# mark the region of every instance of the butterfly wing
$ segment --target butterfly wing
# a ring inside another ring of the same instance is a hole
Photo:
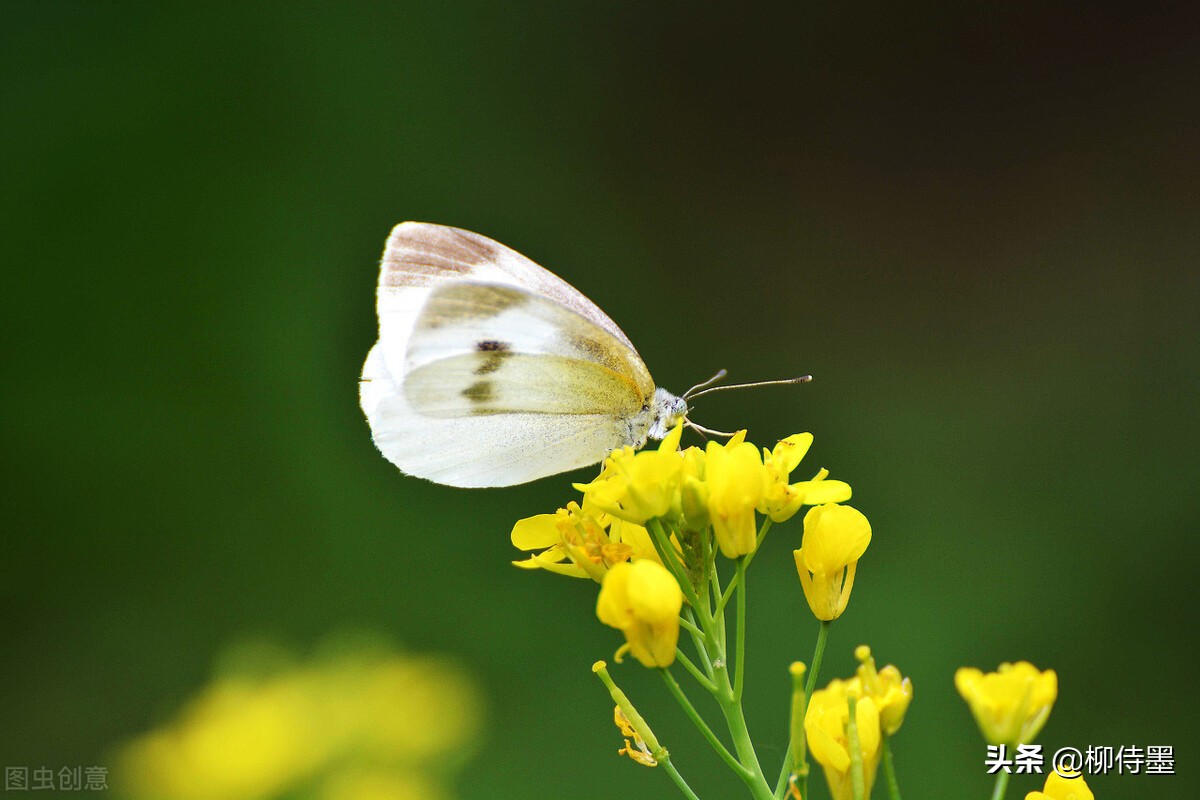
[[[645,410],[655,386],[639,356],[615,323],[575,289],[527,259],[483,236],[440,226],[404,222],[393,231],[382,265],[379,294],[380,338],[365,363],[359,394],[378,448],[403,471],[441,483],[469,487],[513,485],[594,463],[613,447],[643,441],[649,420]]]
[[[408,333],[429,293],[438,286],[453,281],[468,280],[517,286],[572,310],[611,334],[636,353],[634,346],[616,324],[598,307],[568,283],[517,252],[487,237],[454,227],[409,221],[396,225],[389,236],[382,259],[377,294],[377,307],[382,335],[386,331],[393,340]]]

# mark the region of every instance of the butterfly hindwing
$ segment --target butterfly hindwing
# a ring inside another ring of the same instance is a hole
[[[375,443],[386,458],[406,473],[459,488],[514,485],[596,463],[609,450],[626,444],[631,437],[629,422],[607,414],[501,413],[451,417],[441,417],[419,412],[409,403],[400,381],[390,373],[378,343],[368,355],[360,388],[361,404],[367,413]]]

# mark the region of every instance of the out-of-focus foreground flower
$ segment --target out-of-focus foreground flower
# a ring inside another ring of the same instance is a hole
[[[319,800],[443,800],[450,797],[450,778],[470,752],[480,724],[481,699],[472,681],[455,665],[439,657],[402,654],[380,644],[331,646],[328,653],[300,662],[275,654],[263,664],[264,648],[242,648],[226,660],[240,661],[241,667],[222,672],[166,724],[128,743],[120,752],[113,778],[117,788],[133,800],[267,800],[286,797]]]

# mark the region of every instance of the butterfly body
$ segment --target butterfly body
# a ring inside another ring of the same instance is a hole
[[[649,438],[661,439],[687,412],[686,401],[656,386],[632,343],[606,314],[569,284],[523,256],[481,235],[440,225],[406,222],[394,227],[382,259],[377,298],[380,334],[364,365],[359,398],[381,453],[406,473],[449,485],[471,487],[512,485],[595,463],[612,450],[624,446],[642,447]]]

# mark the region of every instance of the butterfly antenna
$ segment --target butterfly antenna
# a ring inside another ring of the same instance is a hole
[[[685,424],[689,427],[694,429],[702,435],[706,433],[711,435],[729,438],[735,435],[735,433],[718,431],[697,424],[689,420],[687,420]]]
[[[811,375],[803,375],[796,378],[755,382],[720,386],[704,389],[693,394],[689,393],[684,395],[685,399],[691,400],[710,393],[718,391],[745,388],[775,385],[799,384],[809,382],[813,379]],[[699,386],[704,386],[712,382],[711,380]]]
[[[721,368],[717,373],[707,380],[696,385],[687,390],[681,397],[685,400],[692,396],[693,392],[713,384],[724,378],[727,374],[727,370]]]

